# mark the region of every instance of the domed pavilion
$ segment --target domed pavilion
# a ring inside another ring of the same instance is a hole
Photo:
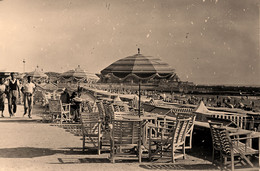
[[[138,49],[138,53],[132,56],[128,56],[124,58],[118,60],[113,63],[101,71],[100,78],[100,82],[105,83],[138,83],[140,80],[142,83],[148,83],[157,84],[162,80],[169,80],[179,82],[179,78],[175,72],[175,69],[174,69],[169,65],[161,60],[160,58],[151,56],[146,56],[140,53],[140,49]]]

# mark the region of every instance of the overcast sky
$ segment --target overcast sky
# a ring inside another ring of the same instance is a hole
[[[181,80],[186,81],[191,81],[197,84],[217,84],[250,85],[260,85],[260,62],[258,50],[259,44],[259,15],[258,0],[1,0],[0,5],[0,70],[17,71],[23,72],[23,59],[26,60],[26,71],[33,71],[37,65],[45,71],[53,71],[62,72],[80,66],[90,72],[98,73],[108,65],[121,58],[136,54],[139,46],[143,55],[158,56],[165,62],[169,63],[175,69]]]

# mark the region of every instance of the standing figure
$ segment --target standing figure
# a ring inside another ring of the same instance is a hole
[[[10,78],[8,85],[7,83],[8,89],[8,108],[10,116],[10,117],[15,115],[17,108],[17,101],[19,97],[20,99],[20,93],[19,82],[20,81],[15,78],[15,73],[11,73],[11,80]]]
[[[79,97],[77,92],[75,91],[74,91],[71,96],[70,99],[71,97],[71,104],[72,102],[71,108],[72,112],[74,115],[73,121],[74,120],[76,123],[79,119],[80,115],[80,109],[81,101],[79,101]]]
[[[68,92],[68,89],[66,88],[64,88],[62,94],[61,92],[60,100],[63,102],[61,103],[68,104],[70,103],[70,96]]]
[[[1,117],[4,117],[3,113],[5,106],[4,102],[5,100],[6,85],[3,83],[3,79],[1,77],[0,79],[0,105]]]
[[[33,95],[35,91],[35,84],[31,82],[31,76],[28,76],[27,79],[27,84],[26,82],[22,88],[22,91],[24,95],[24,115],[26,115],[27,114],[27,110],[28,110],[28,117],[31,118],[33,103]]]

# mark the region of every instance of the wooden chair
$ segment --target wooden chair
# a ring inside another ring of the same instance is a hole
[[[139,163],[141,162],[142,152],[141,146],[142,122],[141,120],[113,120],[112,123],[111,138],[111,144],[110,157],[113,163],[115,163],[115,160],[119,158],[120,159],[122,159],[132,157],[138,157]]]
[[[189,124],[191,122],[192,118],[185,118],[183,119],[177,118],[176,123],[171,126],[157,127],[157,131],[154,135],[156,136],[152,137],[152,135],[150,132],[149,141],[149,158],[151,161],[152,157],[152,156],[161,155],[158,157],[163,157],[163,156],[166,152],[170,152],[171,156],[171,162],[173,162],[178,158],[183,157],[185,160],[185,144],[186,136],[188,132]],[[181,148],[182,150],[182,154],[178,155],[179,156],[175,155],[176,150]]]
[[[191,120],[189,124],[187,133],[186,138],[185,149],[191,149],[192,147],[192,138],[194,126],[195,118],[196,120],[196,115],[191,113],[187,114],[189,113],[181,113],[177,114],[177,119],[180,118],[178,119],[187,118],[191,118]]]
[[[189,124],[188,129],[186,136],[185,149],[191,149],[192,147],[192,138],[194,126],[195,118],[196,120],[196,116],[195,114],[181,113],[180,113],[175,116],[177,117],[167,116],[160,117],[158,118],[162,118],[158,120],[158,125],[162,127],[172,128],[176,123],[176,119],[190,118],[191,120]],[[170,129],[167,130],[170,131]]]
[[[59,121],[61,125],[64,121],[69,122],[71,121],[70,110],[70,104],[62,104],[61,100],[56,100],[50,99],[48,100],[49,102],[49,113],[51,116],[51,120],[54,121]]]
[[[253,163],[249,160],[248,156],[258,155],[258,160],[260,160],[260,155],[259,150],[258,150],[251,148],[247,141],[253,138],[253,137],[242,137],[244,138],[239,137],[239,133],[233,133],[223,127],[219,127],[213,126],[216,132],[217,137],[220,139],[221,151],[221,159],[223,158],[225,159],[224,164],[225,166],[227,163],[227,159],[231,159],[231,170],[234,171],[235,169],[235,159],[239,159],[239,162],[244,161],[253,168],[255,169]],[[258,138],[258,142],[259,141],[260,137],[254,137],[254,138]],[[240,141],[245,141],[245,143],[244,143]],[[260,165],[260,161],[258,161],[259,163]],[[238,128],[237,131],[239,130]]]
[[[82,112],[81,115],[80,119],[82,126],[83,144],[83,151],[85,151],[86,145],[86,144],[89,146],[93,146],[95,150],[96,148],[99,156],[101,152],[101,140],[102,136],[101,129],[101,120],[99,119],[99,115],[96,114],[98,113],[94,113]]]
[[[221,143],[219,138],[216,132],[215,127],[222,127],[223,125],[222,123],[216,122],[209,122],[211,134],[212,140],[212,146],[213,144],[212,151],[212,164],[214,164],[215,158],[215,152],[218,151],[220,155],[221,147]]]

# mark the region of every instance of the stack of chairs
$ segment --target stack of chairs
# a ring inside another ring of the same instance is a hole
[[[260,140],[260,136],[252,137],[249,136],[245,137],[240,137],[240,135],[238,132],[241,128],[233,128],[231,129],[221,125],[223,124],[210,123],[210,127],[212,136],[213,146],[212,162],[214,162],[215,158],[215,151],[219,151],[220,155],[221,163],[221,167],[223,170],[223,166],[230,164],[231,170],[234,171],[235,169],[235,164],[240,163],[243,165],[248,165],[252,168],[244,168],[244,167],[240,170],[255,170],[255,169],[259,170],[260,158],[260,154],[259,152],[260,146],[258,143],[258,149],[252,148],[248,141],[254,138],[258,138],[258,142]],[[249,160],[254,156],[258,157],[258,167],[254,166],[254,164]],[[244,133],[240,134],[244,135]]]

